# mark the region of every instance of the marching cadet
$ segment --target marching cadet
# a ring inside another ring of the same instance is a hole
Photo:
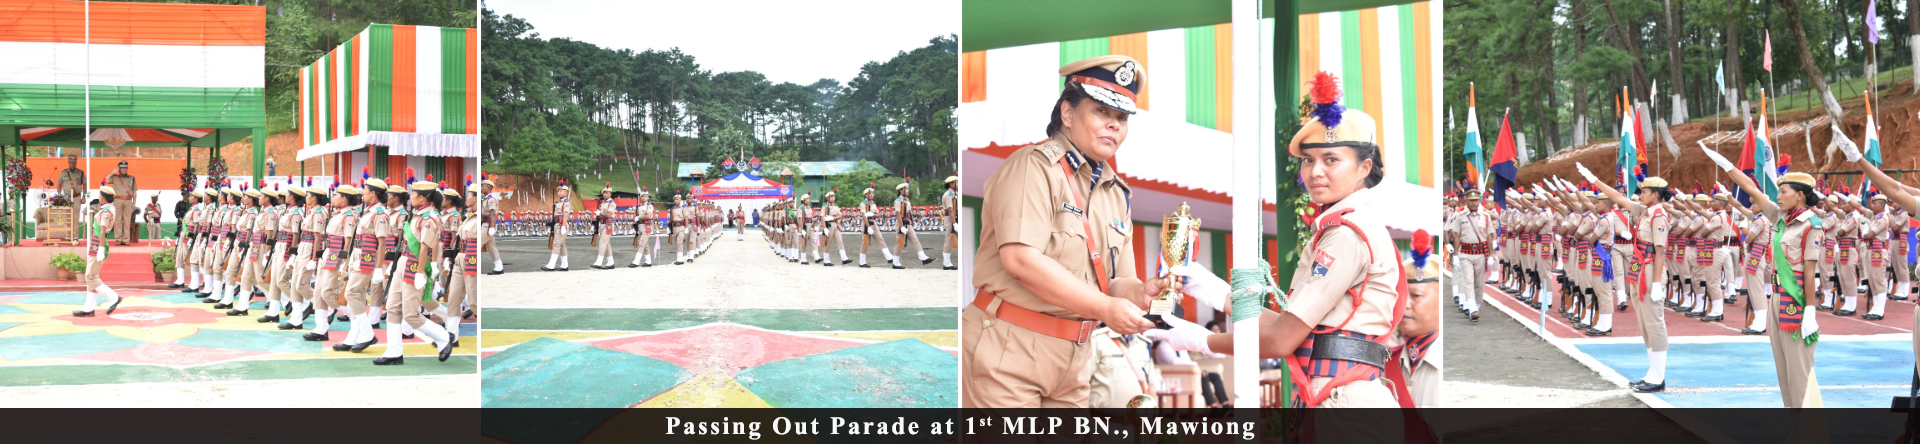
[[[1494,231],[1492,216],[1480,210],[1481,194],[1479,190],[1468,190],[1465,197],[1466,208],[1446,223],[1445,230],[1454,234],[1449,237],[1451,245],[1463,267],[1456,270],[1456,279],[1465,283],[1466,295],[1462,298],[1469,320],[1478,322],[1483,286],[1479,283],[1485,280],[1485,258],[1490,252],[1491,235]]]
[[[564,179],[561,179],[556,190],[556,195],[550,215],[552,219],[549,226],[551,230],[550,239],[550,259],[548,264],[540,269],[543,271],[568,271],[568,253],[566,241],[568,229],[568,221],[571,210],[571,204],[569,199],[570,189],[566,184]],[[555,268],[556,261],[560,267]]]
[[[353,185],[336,180],[336,185],[331,196],[325,220],[318,235],[324,237],[323,249],[320,254],[314,293],[310,300],[314,313],[315,327],[302,338],[308,341],[324,341],[328,339],[328,332],[343,299],[349,314],[365,310],[365,302],[362,295],[345,294],[346,276],[341,268],[348,263],[349,242],[358,238],[358,225],[361,218],[360,209],[363,191]]]
[[[480,204],[478,211],[481,217],[481,227],[479,248],[490,253],[493,260],[493,268],[486,274],[493,275],[503,274],[503,263],[495,239],[499,234],[502,215],[499,209],[500,197],[494,191],[496,187],[490,176],[483,175],[480,185]]]
[[[149,239],[159,239],[163,238],[160,228],[161,218],[161,212],[159,202],[159,194],[150,196],[150,203],[145,207],[143,216]]]
[[[345,269],[347,273],[346,294],[349,328],[348,332],[340,342],[332,346],[332,350],[359,353],[377,342],[374,325],[379,321],[373,312],[372,293],[384,293],[385,288],[382,273],[381,239],[390,231],[386,224],[390,212],[384,204],[388,197],[388,186],[383,179],[371,177],[370,171],[363,169],[361,197],[363,201],[357,212],[358,218],[355,223],[354,237],[348,240],[352,247]]]
[[[449,312],[455,315],[445,319],[453,343],[458,347],[459,339],[458,326],[460,319],[472,318],[477,310],[477,282],[479,251],[479,238],[483,233],[482,222],[476,217],[468,216],[463,219],[455,240],[459,243],[455,262],[457,271],[452,273],[453,281],[449,288],[448,297]],[[462,201],[468,213],[475,211],[481,196],[477,194],[479,189],[469,180],[468,184],[469,196]]]
[[[674,197],[674,202],[669,211],[670,229],[669,237],[670,245],[674,248],[676,256],[674,265],[682,265],[690,260],[686,256],[687,251],[683,244],[683,240],[688,234],[689,228],[685,218],[685,197],[677,192]]]
[[[837,195],[837,188],[827,192],[824,198],[822,210],[823,234],[825,238],[825,248],[829,253],[827,259],[823,261],[825,266],[835,266],[830,254],[834,251],[838,251],[841,265],[851,263],[851,258],[847,255],[845,245],[841,231],[841,209],[835,203]]]
[[[176,274],[186,280],[169,286],[169,288],[184,288],[189,291],[197,292],[201,283],[201,275],[195,266],[194,258],[199,251],[201,244],[199,221],[199,216],[204,204],[203,193],[188,186],[187,192],[182,196],[189,201],[190,206],[184,215],[180,216],[177,222],[183,233],[176,251]]]
[[[404,365],[403,333],[397,326],[405,324],[428,339],[439,352],[437,357],[443,362],[449,357],[454,346],[448,331],[441,325],[430,322],[420,312],[423,295],[430,294],[429,283],[435,279],[428,265],[437,264],[441,253],[440,238],[440,219],[435,208],[444,197],[433,181],[416,181],[408,185],[411,195],[409,204],[413,213],[402,229],[399,285],[392,286],[386,297],[387,344],[384,354],[372,362],[376,365]],[[561,201],[565,201],[565,193],[561,192]],[[407,176],[413,176],[410,168]]]
[[[607,182],[601,191],[601,201],[594,217],[594,225],[595,233],[593,239],[596,250],[596,261],[591,267],[596,269],[611,270],[616,268],[612,247],[613,230],[616,225],[614,218],[617,209],[615,205],[611,183]]]
[[[100,278],[100,273],[110,253],[109,233],[116,229],[116,191],[111,185],[103,183],[100,187],[97,194],[100,204],[91,211],[90,220],[83,221],[86,230],[87,254],[87,266],[83,275],[86,286],[86,299],[82,309],[71,312],[74,317],[94,317],[98,301],[98,297],[104,295],[108,300],[107,314],[111,315],[122,300],[115,290],[106,285]],[[76,201],[74,206],[81,207],[81,203]]]
[[[369,312],[377,314],[375,318],[368,321],[370,325],[377,324],[387,316],[385,308],[390,302],[387,297],[394,289],[405,284],[398,284],[404,271],[400,259],[405,245],[404,229],[414,216],[411,207],[412,194],[409,188],[400,183],[388,183],[388,213],[386,223],[386,233],[382,239],[382,266],[376,270],[375,283],[384,282],[385,287],[373,289]],[[411,324],[403,323],[387,325],[389,329],[397,327],[401,330],[403,339],[409,339],[413,337]],[[378,299],[380,303],[374,304],[372,299]],[[409,171],[408,178],[413,174]]]
[[[226,314],[232,316],[244,315],[253,295],[253,276],[247,272],[247,257],[253,250],[252,246],[258,242],[253,228],[257,220],[259,200],[262,195],[256,190],[250,189],[243,183],[239,198],[242,204],[235,213],[233,250],[228,254],[222,273],[224,281],[235,283],[228,294],[222,296],[222,301],[212,308],[217,309],[230,309]]]
[[[643,187],[639,190],[638,203],[633,210],[633,232],[634,236],[633,245],[637,250],[633,261],[628,268],[645,267],[651,267],[652,253],[657,252],[658,242],[653,235],[653,226],[651,217],[653,210],[648,191]]]
[[[113,174],[107,178],[108,184],[112,185],[122,198],[113,202],[115,212],[114,216],[118,218],[114,221],[117,240],[117,245],[129,245],[138,238],[137,233],[137,228],[134,224],[135,203],[138,193],[135,177],[128,173],[129,163],[125,160],[121,160]]]
[[[195,255],[196,265],[203,277],[203,287],[196,294],[206,304],[218,303],[219,297],[215,295],[221,291],[222,284],[214,266],[216,262],[215,257],[223,254],[226,232],[224,221],[228,204],[228,195],[222,186],[213,184],[207,192],[210,200],[203,216],[203,230],[207,239],[201,247],[203,253]]]
[[[951,257],[957,250],[958,241],[957,220],[959,204],[959,197],[957,189],[958,176],[949,176],[944,183],[945,190],[940,198],[940,219],[941,225],[938,230],[943,233],[942,246],[943,270],[958,270]]]
[[[1888,268],[1891,264],[1888,247],[1889,217],[1886,210],[1887,199],[1884,194],[1876,194],[1871,198],[1869,212],[1861,217],[1866,223],[1862,241],[1866,244],[1866,258],[1863,265],[1871,296],[1867,313],[1863,315],[1863,319],[1871,321],[1884,319],[1884,309],[1887,301],[1889,277]]]
[[[289,266],[291,270],[291,280],[290,285],[293,295],[294,304],[291,308],[291,314],[277,328],[284,330],[295,330],[304,328],[308,311],[318,312],[322,302],[316,300],[313,289],[309,284],[313,279],[318,268],[318,258],[322,252],[321,245],[325,222],[329,216],[323,203],[329,190],[319,186],[304,187],[304,206],[297,213],[299,217],[295,222],[299,235]]]
[[[264,189],[260,191],[266,201],[261,218],[256,220],[255,227],[263,241],[262,247],[254,253],[259,257],[249,259],[257,264],[258,285],[264,289],[267,302],[267,314],[255,320],[256,323],[277,324],[280,320],[280,311],[284,306],[281,282],[285,281],[285,273],[278,267],[284,263],[279,258],[286,244],[283,240],[284,232],[279,228],[285,212],[284,197],[277,186],[272,189]]]
[[[1120,54],[1077,61],[1059,69],[1066,82],[1059,100],[1053,103],[1046,141],[1021,148],[1000,165],[984,186],[980,244],[975,267],[978,293],[962,314],[963,349],[977,351],[961,355],[962,374],[967,376],[961,400],[963,407],[1088,407],[1094,349],[1088,345],[1091,333],[1103,321],[1115,334],[1134,334],[1153,327],[1142,315],[1150,299],[1166,286],[1164,278],[1142,282],[1135,274],[1131,233],[1124,225],[1130,222],[1130,191],[1107,162],[1125,140],[1129,117],[1138,111],[1132,103],[1145,78],[1136,61]],[[1088,242],[1059,242],[1056,226],[1086,237]]]
[[[289,186],[284,190],[276,190],[272,200],[276,201],[273,222],[273,248],[267,257],[267,309],[267,315],[252,320],[258,323],[280,323],[293,319],[282,319],[282,314],[294,307],[294,285],[292,281],[292,255],[298,248],[296,241],[300,236],[300,222],[305,216],[307,190],[298,186]]]
[[[933,262],[932,258],[927,255],[918,238],[916,230],[910,224],[908,217],[912,209],[910,198],[911,190],[910,186],[911,178],[895,186],[898,195],[893,205],[898,218],[899,241],[897,245],[900,252],[894,256],[893,269],[904,269],[905,267],[901,264],[904,253],[910,247],[918,256],[920,261],[923,265]]]
[[[1649,369],[1646,376],[1629,385],[1636,392],[1659,392],[1665,389],[1665,363],[1669,344],[1659,295],[1666,295],[1667,263],[1659,260],[1670,247],[1668,234],[1673,226],[1667,203],[1674,196],[1666,180],[1658,177],[1649,177],[1644,180],[1636,194],[1637,201],[1610,187],[1598,187],[1615,205],[1627,209],[1626,213],[1637,223],[1633,233],[1637,248],[1634,257],[1627,265],[1627,285],[1631,286],[1630,298],[1649,357]],[[1589,183],[1603,183],[1581,164],[1575,163],[1579,171]]]
[[[251,307],[251,297],[255,295],[265,295],[267,289],[271,284],[265,269],[270,259],[272,225],[276,220],[276,215],[271,210],[271,200],[267,190],[255,188],[247,191],[248,198],[252,200],[247,217],[250,231],[246,257],[241,263],[241,279],[243,292],[247,297],[235,303],[233,309],[228,312],[228,316],[247,316]]]
[[[1767,310],[1774,326],[1769,334],[1783,403],[1788,408],[1819,407],[1807,401],[1820,399],[1818,386],[1813,384],[1814,360],[1819,328],[1814,311],[1806,310],[1808,275],[1821,259],[1809,250],[1822,243],[1823,233],[1816,229],[1826,222],[1808,210],[1816,203],[1813,177],[1806,173],[1789,173],[1782,176],[1777,201],[1758,188],[1753,181],[1738,172],[1733,164],[1717,153],[1702,146],[1703,150],[1738,186],[1752,197],[1753,205],[1775,222],[1771,244],[1780,291],[1770,295],[1778,308]],[[1849,153],[1849,159],[1857,158],[1857,154]],[[1845,149],[1850,144],[1842,142]]]

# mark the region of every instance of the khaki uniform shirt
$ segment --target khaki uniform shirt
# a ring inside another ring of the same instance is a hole
[[[1120,277],[1135,277],[1131,223],[1130,190],[1107,162],[1093,163],[1069,147],[1062,137],[1020,148],[998,167],[984,184],[980,236],[973,286],[1021,307],[1074,321],[1082,316],[1045,302],[1015,282],[1002,263],[999,251],[1001,246],[1014,243],[1031,246],[1058,263],[1087,288],[1101,289],[1100,282]],[[1065,158],[1074,175],[1067,179],[1060,163]],[[1098,276],[1093,261],[1099,260],[1107,275]],[[1090,235],[1095,251],[1090,253],[1087,244]]]
[[[1292,279],[1291,299],[1286,311],[1314,327],[1335,327],[1345,322],[1345,330],[1368,335],[1386,335],[1391,322],[1401,316],[1393,311],[1397,298],[1399,257],[1389,234],[1376,215],[1384,211],[1376,207],[1374,189],[1361,189],[1329,208],[1326,215],[1349,208],[1356,210],[1343,216],[1364,231],[1365,241],[1361,239],[1362,233],[1341,225],[1322,227],[1317,243],[1303,253]],[[1356,313],[1350,293],[1350,289],[1359,289],[1362,300]],[[1324,220],[1316,220],[1315,226],[1320,228]]]
[[[1146,339],[1137,335],[1130,342],[1104,326],[1094,331],[1090,340],[1096,353],[1089,395],[1089,408],[1123,408],[1135,395],[1146,394],[1142,389],[1140,378],[1148,375],[1147,371],[1153,364],[1148,349]],[[1200,388],[1188,389],[1194,391]]]

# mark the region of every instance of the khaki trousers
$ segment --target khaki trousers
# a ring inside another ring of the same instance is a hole
[[[968,304],[962,312],[962,408],[1007,408],[1011,407],[1088,408],[1096,347],[1040,334],[995,318],[978,308]],[[989,308],[996,308],[1005,301],[995,300]]]
[[[1457,257],[1464,265],[1455,279],[1460,279],[1466,289],[1465,298],[1469,301],[1468,306],[1473,307],[1480,307],[1482,300],[1482,294],[1484,290],[1484,282],[1487,274],[1484,255],[1463,255]]]
[[[1785,407],[1800,407],[1804,401],[1810,378],[1813,372],[1816,345],[1806,345],[1803,341],[1793,338],[1793,334],[1783,331],[1778,321],[1778,309],[1771,303],[1779,298],[1790,297],[1784,293],[1770,294],[1767,312],[1771,326],[1768,333],[1774,359],[1780,392]],[[1809,304],[1804,316],[1817,316]]]
[[[1649,350],[1656,352],[1663,352],[1668,350],[1668,337],[1664,320],[1665,310],[1660,294],[1638,295],[1639,290],[1637,284],[1629,284],[1630,302],[1643,337],[1643,341]],[[1652,285],[1660,280],[1660,276],[1647,276],[1649,293],[1653,290]]]

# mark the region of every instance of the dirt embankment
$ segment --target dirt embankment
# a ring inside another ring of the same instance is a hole
[[[1725,175],[1700,149],[1696,142],[1703,140],[1722,155],[1736,162],[1742,150],[1741,119],[1723,116],[1718,121],[1719,136],[1715,136],[1716,121],[1702,121],[1671,127],[1673,137],[1680,150],[1679,157],[1673,156],[1664,143],[1651,134],[1646,139],[1652,147],[1649,153],[1650,175],[1663,177],[1680,189],[1690,191],[1697,181],[1710,189],[1714,180]],[[1820,174],[1824,172],[1858,171],[1836,148],[1829,156],[1827,149],[1833,135],[1821,109],[1771,116],[1772,135],[1769,139],[1776,152],[1790,157],[1789,171],[1812,173],[1827,180],[1831,188],[1844,184],[1857,189],[1861,176],[1857,174]],[[1885,170],[1920,170],[1920,121],[1915,117],[1920,107],[1911,81],[1896,86],[1880,98],[1884,102],[1876,105]],[[1516,183],[1531,185],[1552,176],[1576,182],[1581,180],[1574,163],[1586,165],[1599,178],[1617,186],[1614,160],[1618,152],[1617,144],[1605,142],[1571,149],[1545,161],[1531,163],[1520,169]],[[1836,92],[1836,96],[1853,100],[1841,102],[1845,115],[1840,127],[1858,143],[1863,141],[1867,115],[1859,95],[1850,96]],[[1920,185],[1920,174],[1903,174],[1900,180],[1910,185]],[[1617,122],[1601,123],[1610,128],[1617,126]],[[1810,135],[1812,155],[1808,153]]]
[[[557,188],[558,183],[550,180],[543,180],[528,176],[512,174],[501,174],[493,177],[497,190],[513,191],[512,197],[502,198],[499,209],[504,212],[527,211],[552,211],[554,195],[553,190]],[[571,198],[575,211],[585,208],[577,194]]]

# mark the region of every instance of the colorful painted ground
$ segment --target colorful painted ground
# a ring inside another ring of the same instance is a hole
[[[1660,310],[1670,336],[1665,392],[1639,397],[1654,407],[1782,407],[1769,337],[1741,335],[1746,299],[1740,299],[1741,305],[1727,304],[1725,322],[1702,322],[1669,309]],[[1821,340],[1816,348],[1814,372],[1825,407],[1885,408],[1893,397],[1906,393],[1916,366],[1909,327],[1916,310],[1914,302],[1890,302],[1883,321],[1867,321],[1858,316],[1842,317],[1820,312]],[[1546,316],[1546,340],[1625,390],[1626,383],[1646,375],[1648,359],[1634,310],[1615,314],[1613,336],[1589,337],[1575,331],[1566,320],[1555,314]],[[1502,311],[1538,334],[1539,311],[1519,302],[1493,285],[1485,286],[1486,316]]]
[[[958,407],[958,312],[953,306],[888,308],[787,309],[487,308],[482,354],[482,407]]]
[[[373,366],[370,361],[385,349],[383,343],[357,354],[330,350],[346,334],[346,322],[334,322],[327,342],[303,341],[304,330],[277,331],[274,324],[255,323],[254,318],[265,314],[266,301],[257,298],[253,303],[253,317],[229,317],[189,293],[149,290],[121,290],[126,299],[111,316],[101,306],[95,317],[74,318],[70,313],[84,302],[83,292],[0,293],[0,387],[37,387],[106,384],[276,380],[353,377],[394,377],[475,374],[475,324],[461,324],[464,340],[446,363],[433,361],[433,346],[419,339],[405,341],[407,356],[420,358],[401,366]],[[376,333],[384,338],[384,322]]]

